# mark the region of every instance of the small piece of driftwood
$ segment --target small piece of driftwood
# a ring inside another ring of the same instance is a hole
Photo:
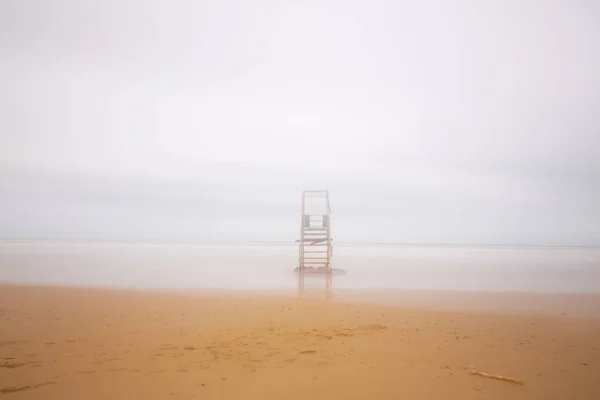
[[[504,381],[520,385],[525,385],[524,381],[511,378],[500,375],[491,374],[473,369],[471,369],[470,372],[471,374],[480,376],[493,379]]]

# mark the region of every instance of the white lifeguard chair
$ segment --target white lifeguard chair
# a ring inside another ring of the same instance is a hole
[[[304,289],[304,281],[306,275],[313,275],[325,277],[327,290],[331,287],[332,281],[332,260],[333,250],[331,234],[331,210],[328,190],[304,190],[302,197],[301,230],[301,236],[299,242],[299,265],[297,270],[299,289]]]

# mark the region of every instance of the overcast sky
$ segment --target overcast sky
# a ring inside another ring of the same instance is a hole
[[[295,240],[302,188],[330,188],[336,240],[362,241],[600,245],[600,3],[593,0],[260,1],[52,0],[0,0],[0,237],[115,239],[136,240]]]

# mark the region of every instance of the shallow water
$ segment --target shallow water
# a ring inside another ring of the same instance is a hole
[[[187,245],[24,242],[0,242],[0,282],[9,283],[141,288],[284,289],[294,288],[297,281],[292,271],[297,265],[297,247],[292,244],[213,244]],[[600,293],[600,248],[448,246],[424,245],[349,245],[337,244],[334,253],[334,267],[345,269],[348,275],[334,278],[334,287],[362,289],[390,288],[477,291],[509,291],[563,293]],[[316,287],[324,284],[318,277],[307,284]]]

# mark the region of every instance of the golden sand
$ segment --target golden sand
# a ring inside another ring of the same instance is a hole
[[[486,310],[486,295],[476,296],[477,309],[433,311],[433,302],[425,308],[413,301],[411,307],[347,303],[289,297],[212,294],[186,294],[65,288],[0,286],[0,396],[10,399],[342,399],[600,399],[600,315],[588,312],[581,316],[563,312],[546,315],[534,313],[497,312],[492,301]],[[599,297],[589,296],[577,306],[595,310]],[[547,297],[557,304],[569,304],[569,295]],[[503,380],[472,374],[473,370],[509,378]],[[387,292],[384,298],[393,299],[395,293]],[[519,295],[521,303],[527,301],[527,295]]]

